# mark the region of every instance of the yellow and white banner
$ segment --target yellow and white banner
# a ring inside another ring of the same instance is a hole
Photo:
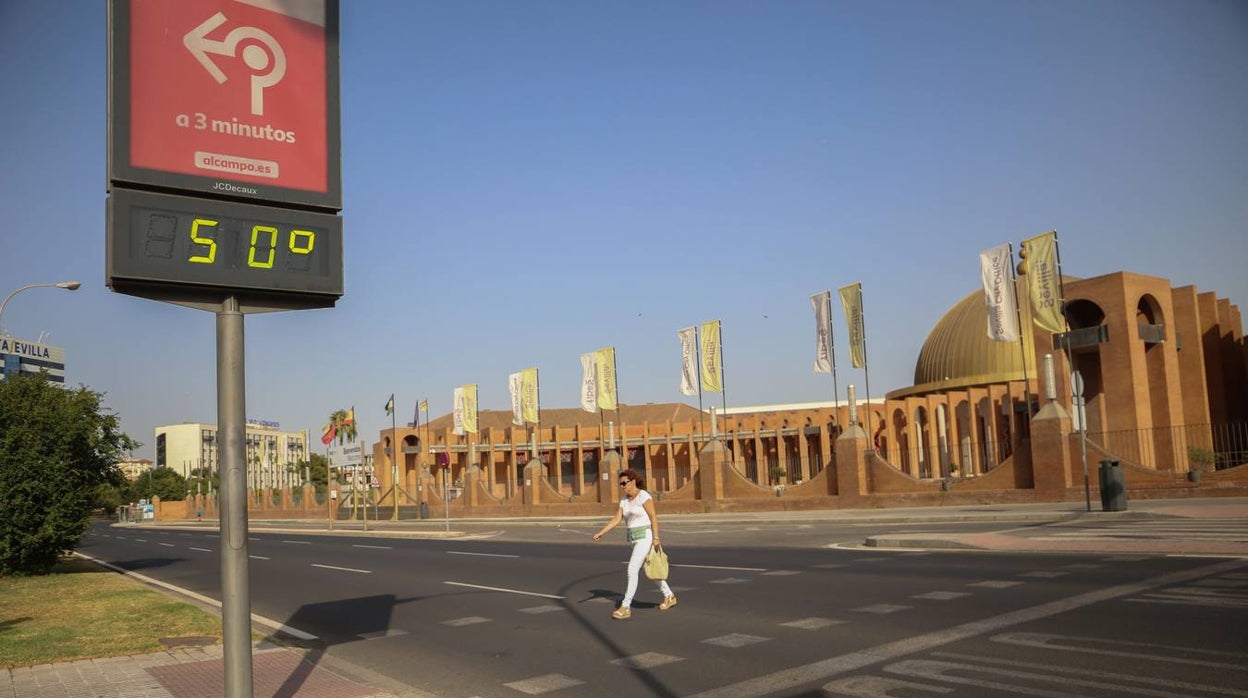
[[[1013,285],[1012,262],[1012,249],[1007,243],[982,251],[979,255],[982,282],[984,291],[987,314],[987,337],[994,341],[1015,342],[1019,339],[1018,315]]]
[[[581,360],[583,375],[581,387],[581,406],[583,410],[592,413],[597,413],[598,407],[597,366],[595,351],[581,355]]]
[[[463,401],[463,431],[470,433],[479,433],[478,418],[478,386],[475,384],[461,386]]]
[[[703,389],[708,392],[723,392],[722,377],[721,329],[719,319],[702,323],[701,328],[701,380]]]
[[[697,331],[696,326],[691,326],[677,331],[678,337],[681,344],[682,358],[682,370],[680,388],[681,393],[686,396],[699,395],[699,386],[697,372]]]
[[[462,387],[456,387],[453,391],[452,403],[453,407],[453,433],[456,435],[465,435],[464,424],[464,399]]]
[[[511,402],[513,417],[513,424],[517,426],[524,426],[525,423],[522,412],[521,399],[522,392],[523,372],[516,372],[509,375],[508,385]]]
[[[535,424],[540,422],[540,409],[538,379],[538,368],[529,368],[520,372],[521,376],[520,392],[521,398],[521,417],[524,422]]]
[[[1026,264],[1026,276],[1030,305],[1034,321],[1036,325],[1050,332],[1057,333],[1066,331],[1065,321],[1062,314],[1057,259],[1057,240],[1055,231],[1049,232],[1023,241],[1022,249]]]
[[[811,296],[810,301],[815,316],[816,330],[816,357],[813,369],[814,373],[831,373],[834,368],[833,345],[830,318],[831,311],[830,300],[830,291],[825,291]]]
[[[597,404],[600,409],[607,410],[618,410],[618,404],[615,356],[615,351],[613,347],[606,347],[595,352],[596,358],[597,388]]]
[[[838,291],[847,321],[849,332],[849,344],[851,364],[854,368],[862,368],[866,365],[865,354],[865,338],[863,326],[863,316],[861,283],[856,283],[840,288]]]

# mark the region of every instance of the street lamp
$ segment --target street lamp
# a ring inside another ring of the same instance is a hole
[[[11,292],[0,304],[0,320],[2,320],[3,312],[8,303],[16,294],[29,289],[43,287],[54,287],[72,291],[78,289],[81,284],[77,281],[65,281],[54,283],[45,283],[29,284],[18,288]],[[4,328],[2,322],[0,322],[0,329]]]

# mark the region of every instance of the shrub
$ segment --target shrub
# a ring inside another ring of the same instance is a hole
[[[0,575],[47,574],[64,553],[76,546],[87,527],[92,508],[99,504],[100,486],[117,479],[116,464],[124,453],[139,445],[120,431],[117,416],[102,411],[100,394],[82,387],[71,389],[53,385],[42,375],[12,375],[0,382]]]

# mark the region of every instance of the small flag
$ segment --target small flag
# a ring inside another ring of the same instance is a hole
[[[715,320],[702,323],[701,330],[701,380],[703,388],[706,392],[722,392],[722,360],[720,336],[720,320]]]
[[[595,351],[581,355],[583,374],[581,393],[581,405],[583,410],[592,413],[598,412],[597,365]]]
[[[524,422],[535,424],[540,423],[540,416],[538,372],[538,368],[530,368],[522,371],[521,388],[521,411]]]
[[[615,353],[614,347],[606,347],[595,352],[596,360],[597,392],[598,408],[608,410],[618,410],[618,400],[616,374]]]
[[[393,414],[394,410],[394,394],[391,394],[385,406],[385,411],[388,416]]]
[[[1049,232],[1023,241],[1022,248],[1026,262],[1026,275],[1030,304],[1035,324],[1048,332],[1059,333],[1066,331],[1061,305],[1057,259],[1057,240],[1055,232]]]
[[[677,331],[681,345],[682,357],[682,370],[680,388],[681,393],[686,396],[698,395],[700,388],[696,367],[697,361],[696,355],[697,339],[696,335],[697,331],[696,326],[691,326]]]
[[[353,404],[347,412],[343,420],[343,425],[354,425],[355,423],[354,409]]]
[[[464,391],[462,386],[454,388],[452,401],[453,405],[453,432],[456,436],[465,434],[464,425]]]
[[[984,291],[987,315],[987,337],[993,341],[1018,342],[1019,332],[1015,299],[1013,290],[1012,255],[1011,246],[1007,243],[982,251],[979,255],[982,282]]]
[[[825,291],[811,296],[810,302],[815,315],[816,329],[816,358],[813,368],[814,372],[827,374],[832,372],[834,368],[833,348],[830,317],[831,313],[830,298],[830,291]]]
[[[513,418],[512,423],[517,426],[524,426],[525,423],[522,412],[522,395],[523,372],[516,372],[509,375],[508,385],[512,408]]]
[[[422,410],[427,413],[429,408],[427,399],[420,401],[418,406],[418,410]]]
[[[469,433],[479,433],[478,418],[478,387],[475,383],[462,386],[462,393],[464,406],[463,411],[463,430]]]
[[[414,419],[412,425],[414,427],[419,427],[420,419],[420,403],[418,403],[414,411]]]
[[[324,427],[322,433],[321,442],[327,446],[331,444],[336,435],[336,429],[333,423],[331,422]]]
[[[862,368],[866,365],[865,352],[865,337],[863,325],[862,294],[861,283],[856,283],[841,288],[838,290],[848,325],[851,363],[854,368]]]

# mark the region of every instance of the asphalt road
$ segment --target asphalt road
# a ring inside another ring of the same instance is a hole
[[[315,637],[305,643],[371,672],[384,686],[408,685],[443,696],[992,696],[1248,696],[1248,560],[1150,555],[1073,555],[869,550],[856,547],[867,534],[893,530],[986,530],[1000,523],[783,525],[676,524],[663,528],[679,605],[660,613],[652,583],[642,580],[632,619],[618,622],[609,616],[623,591],[626,544],[614,533],[597,545],[588,541],[598,523],[575,522],[557,527],[493,529],[485,525],[465,539],[417,540],[254,532],[249,539],[252,612]],[[218,600],[218,537],[209,530],[160,530],[100,526],[85,538],[82,553]]]

